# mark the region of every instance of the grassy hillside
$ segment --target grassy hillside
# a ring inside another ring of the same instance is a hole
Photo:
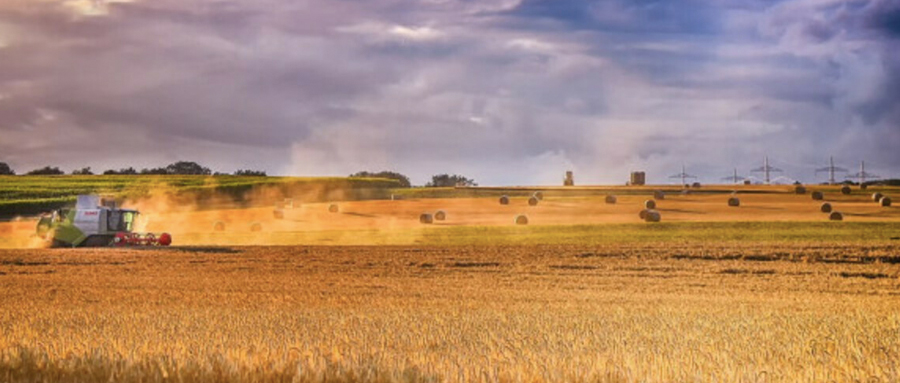
[[[498,187],[420,187],[395,190],[395,197],[412,199],[421,198],[463,198],[496,197],[503,195],[514,197],[530,196],[537,191],[541,191],[546,197],[573,196],[639,195],[652,195],[654,191],[662,191],[669,195],[679,195],[683,193],[698,194],[728,194],[735,192],[742,194],[795,194],[795,185],[745,185],[717,184],[685,189],[680,185],[613,186],[609,185],[594,185],[569,187],[555,186],[520,186]],[[856,186],[852,186],[852,195],[869,195],[873,192],[879,191],[883,192],[887,191],[896,192],[897,188],[893,186],[874,185],[863,191]],[[827,193],[840,193],[841,185],[805,185],[806,190],[805,195],[813,191],[821,191]]]
[[[388,198],[390,194],[390,189],[398,187],[398,181],[385,179],[324,177],[312,178],[286,177],[206,176],[166,175],[100,175],[78,176],[0,176],[0,216],[32,215],[73,204],[78,194],[100,194],[113,196],[120,199],[137,200],[154,195],[164,194],[178,202],[206,205],[229,203],[241,206],[271,203],[285,197],[294,197],[306,200]]]

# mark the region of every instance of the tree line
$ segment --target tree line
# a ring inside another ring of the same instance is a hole
[[[151,168],[144,168],[139,171],[132,167],[117,169],[108,169],[99,174],[106,175],[229,175],[225,173],[213,172],[208,168],[195,162],[185,161],[179,161],[163,167]],[[476,180],[455,174],[438,174],[432,176],[432,180],[423,186],[427,187],[477,186]],[[408,177],[397,172],[387,171],[372,172],[368,171],[361,171],[348,176],[359,178],[383,178],[397,180],[401,187],[408,188],[412,186]],[[25,173],[25,175],[62,175],[67,174],[58,167],[45,166],[45,167],[32,170]],[[237,176],[250,176],[267,177],[266,172],[246,169],[240,169],[231,174]],[[15,171],[6,163],[0,161],[0,175],[16,175]],[[96,175],[90,167],[72,170],[69,174],[76,175]]]
[[[424,185],[426,187],[445,187],[468,186],[477,186],[476,180],[455,174],[451,175],[445,174],[432,175],[432,180]],[[412,186],[408,177],[400,173],[389,171],[371,172],[367,171],[363,171],[348,175],[350,177],[384,178],[398,180],[402,187],[408,188]]]
[[[185,161],[180,161],[168,165],[164,167],[150,168],[144,168],[139,171],[132,167],[117,169],[108,169],[99,174],[108,175],[229,175],[226,173],[212,172],[209,168],[201,165],[195,162]],[[58,167],[45,166],[45,167],[32,170],[25,173],[25,175],[64,175],[66,173]],[[240,169],[231,174],[238,176],[258,176],[263,177],[267,176],[266,171],[261,171]],[[0,175],[16,175],[16,172],[6,163],[0,161]],[[72,170],[70,174],[75,175],[96,175],[89,166],[84,168]]]

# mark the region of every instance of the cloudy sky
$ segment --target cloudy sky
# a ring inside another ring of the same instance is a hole
[[[813,172],[834,156],[836,163],[856,172],[863,159],[869,172],[900,177],[900,2],[893,0],[608,0],[6,0],[0,1],[0,159],[21,173],[49,164],[65,170],[163,166],[178,160],[195,161],[222,172],[255,168],[279,175],[344,175],[361,170],[396,170],[421,185],[436,173],[460,173],[485,185],[558,184],[566,170],[574,170],[577,183],[624,183],[630,170],[646,170],[650,181],[664,183],[684,165],[703,182],[713,182],[737,169],[744,176],[766,156],[789,177],[809,182],[826,180]]]

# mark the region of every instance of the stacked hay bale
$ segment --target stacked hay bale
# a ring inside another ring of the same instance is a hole
[[[795,194],[804,194],[808,191],[807,190],[804,186],[800,185],[796,185],[798,186],[795,186]]]
[[[645,209],[656,209],[656,202],[653,200],[646,200],[644,204]]]
[[[892,202],[891,198],[887,196],[885,196],[880,199],[880,205],[883,207],[890,207]]]
[[[225,229],[225,223],[221,221],[216,221],[213,226],[213,230],[219,232],[224,231]]]
[[[836,212],[832,212],[829,216],[829,220],[834,221],[842,221],[843,219],[843,214],[839,212],[835,211]]]
[[[330,204],[328,208],[328,211],[331,213],[338,213],[339,211],[340,210],[338,205],[336,204]]]
[[[442,210],[439,210],[434,213],[434,219],[438,221],[444,221],[446,218],[446,212]]]
[[[502,195],[499,199],[499,203],[502,205],[508,205],[509,203],[509,197],[505,195]]]
[[[831,213],[833,209],[831,204],[826,202],[827,203],[823,203],[820,207],[820,211],[823,213]]]
[[[258,232],[262,231],[262,224],[258,222],[253,222],[255,223],[251,223],[250,227],[250,231],[253,232]]]
[[[820,191],[813,191],[811,194],[812,199],[815,200],[821,200],[824,198],[824,194]]]
[[[538,204],[539,200],[536,196],[531,196],[528,200],[529,207],[530,206],[535,206]]]
[[[515,224],[518,225],[527,225],[529,221],[526,215],[517,215],[515,219]]]
[[[728,206],[733,207],[738,207],[740,206],[740,202],[739,198],[735,197],[730,197],[728,200]]]
[[[605,198],[605,203],[608,204],[616,204],[617,202],[617,197],[614,195],[607,195]]]
[[[655,192],[654,190],[653,198],[656,200],[661,200],[665,199],[665,194],[664,192],[660,190],[656,190]]]
[[[841,187],[841,192],[843,195],[847,195],[851,194],[851,189],[849,185],[845,185]]]
[[[421,224],[429,224],[433,223],[434,219],[433,215],[429,213],[422,213],[419,218]]]

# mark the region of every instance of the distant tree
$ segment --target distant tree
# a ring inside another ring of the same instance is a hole
[[[0,163],[0,175],[15,175],[15,171],[13,171],[7,163],[1,162]]]
[[[132,167],[128,167],[130,168],[123,168],[117,171],[117,170],[110,169],[103,172],[104,175],[135,175],[139,173]]]
[[[74,175],[93,175],[94,173],[92,172],[90,167],[86,167],[77,170],[73,170],[71,174]]]
[[[145,168],[140,171],[141,176],[142,175],[164,175],[169,174],[167,169],[165,168],[153,168],[149,169]]]
[[[477,183],[473,180],[463,176],[454,174],[455,175],[442,174],[434,175],[431,182],[426,183],[425,187],[444,187],[467,186],[477,186]]]
[[[412,186],[408,177],[402,174],[395,172],[390,171],[370,172],[366,171],[362,171],[350,175],[350,177],[365,178],[380,178],[393,179],[399,181],[401,187],[408,188]]]
[[[36,169],[28,172],[26,175],[62,175],[65,173],[57,167],[44,166],[44,168]]]
[[[266,177],[267,175],[265,171],[259,171],[239,169],[239,170],[235,171],[234,174],[236,176],[251,176]]]
[[[194,162],[180,161],[169,165],[165,168],[168,174],[179,175],[211,175],[212,173],[210,169],[202,166]]]

